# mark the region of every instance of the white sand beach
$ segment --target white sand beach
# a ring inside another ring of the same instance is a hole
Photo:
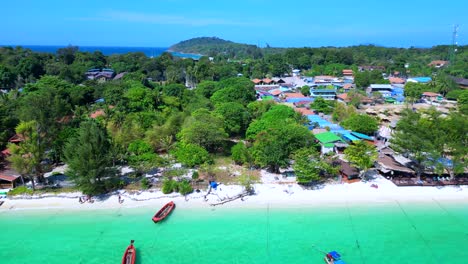
[[[327,184],[313,190],[304,188],[296,183],[290,178],[281,178],[281,175],[270,174],[262,171],[262,183],[254,185],[255,195],[244,197],[219,205],[215,207],[254,208],[263,208],[267,206],[282,208],[283,207],[299,207],[336,206],[352,204],[377,204],[401,202],[423,203],[428,202],[434,203],[439,201],[461,203],[468,203],[468,186],[424,187],[397,187],[390,181],[380,176],[373,180],[368,182],[333,184]],[[68,193],[57,196],[51,195],[42,198],[36,197],[32,199],[3,199],[4,203],[0,208],[0,212],[10,210],[38,210],[42,209],[89,210],[147,207],[157,208],[171,200],[176,203],[177,207],[188,208],[207,208],[240,194],[243,190],[242,186],[232,185],[225,185],[221,183],[218,188],[205,197],[208,189],[193,193],[185,197],[177,193],[165,195],[159,190],[149,190],[130,194],[122,190],[104,197],[94,197],[94,202],[80,204],[78,198],[83,194],[79,193]],[[119,192],[124,202],[119,203]],[[378,188],[371,187],[372,184],[376,184]]]

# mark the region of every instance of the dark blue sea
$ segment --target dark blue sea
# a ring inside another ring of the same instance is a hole
[[[147,57],[156,57],[160,55],[164,52],[168,51],[168,48],[158,47],[114,47],[92,46],[79,46],[79,50],[83,52],[92,52],[99,51],[106,55],[120,54],[124,54],[132,52],[140,52],[144,53]],[[55,53],[59,49],[67,46],[52,46],[30,45],[21,45],[21,47],[37,52],[51,53]],[[173,56],[185,58],[199,59],[202,56],[198,54],[188,54],[176,52],[171,52]],[[8,45],[0,45],[0,47],[6,46]],[[10,46],[14,47],[13,45]]]

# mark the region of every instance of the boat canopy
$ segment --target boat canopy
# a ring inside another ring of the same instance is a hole
[[[334,260],[337,260],[341,258],[341,255],[336,251],[333,251],[329,252],[329,253]]]
[[[334,260],[334,264],[347,264],[342,260]]]

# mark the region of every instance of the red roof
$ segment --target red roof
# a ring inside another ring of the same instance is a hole
[[[404,84],[405,82],[405,80],[401,78],[395,77],[389,77],[388,79],[391,84]]]
[[[0,174],[0,179],[3,180],[11,182],[17,179],[18,177],[19,179],[19,176],[13,175],[4,175]]]
[[[281,94],[282,92],[282,91],[278,89],[274,89],[276,90],[270,91],[270,94],[275,96]]]
[[[342,74],[345,75],[353,75],[353,70],[349,69],[344,69],[343,71],[342,69]]]
[[[441,95],[433,92],[425,92],[424,91],[423,96],[434,97],[440,96]]]
[[[253,83],[257,84],[261,82],[263,81],[259,79],[253,79],[252,82],[255,82]]]
[[[295,108],[295,110],[303,115],[314,115],[314,112],[312,110],[305,108]]]
[[[283,93],[286,98],[305,98],[305,96],[301,93]]]
[[[340,100],[347,101],[348,99],[348,94],[346,93],[341,94],[337,95],[337,98],[342,99]]]
[[[15,135],[11,137],[8,141],[11,143],[18,143],[24,141],[24,137],[23,136],[19,134],[15,134]]]
[[[94,112],[90,114],[90,117],[94,119],[101,116],[105,116],[105,114],[104,110],[100,109],[99,109]]]
[[[432,62],[427,65],[429,66],[443,66],[448,63],[448,61],[440,60],[436,60],[432,61]]]
[[[11,151],[10,153],[9,149],[5,149],[1,151],[1,154],[6,157],[7,156],[11,155]]]
[[[266,84],[269,84],[273,81],[272,80],[268,78],[264,78],[262,81]]]
[[[348,84],[344,84],[343,87],[344,89],[348,89],[352,88],[352,84],[346,83]]]

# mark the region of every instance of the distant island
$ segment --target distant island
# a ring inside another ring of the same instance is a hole
[[[262,57],[262,49],[255,45],[243,44],[221,39],[217,37],[198,37],[187,40],[182,41],[176,44],[171,46],[168,50],[172,52],[188,53],[195,54],[199,54],[207,56],[215,56],[220,54],[224,54],[230,58],[258,58]]]

